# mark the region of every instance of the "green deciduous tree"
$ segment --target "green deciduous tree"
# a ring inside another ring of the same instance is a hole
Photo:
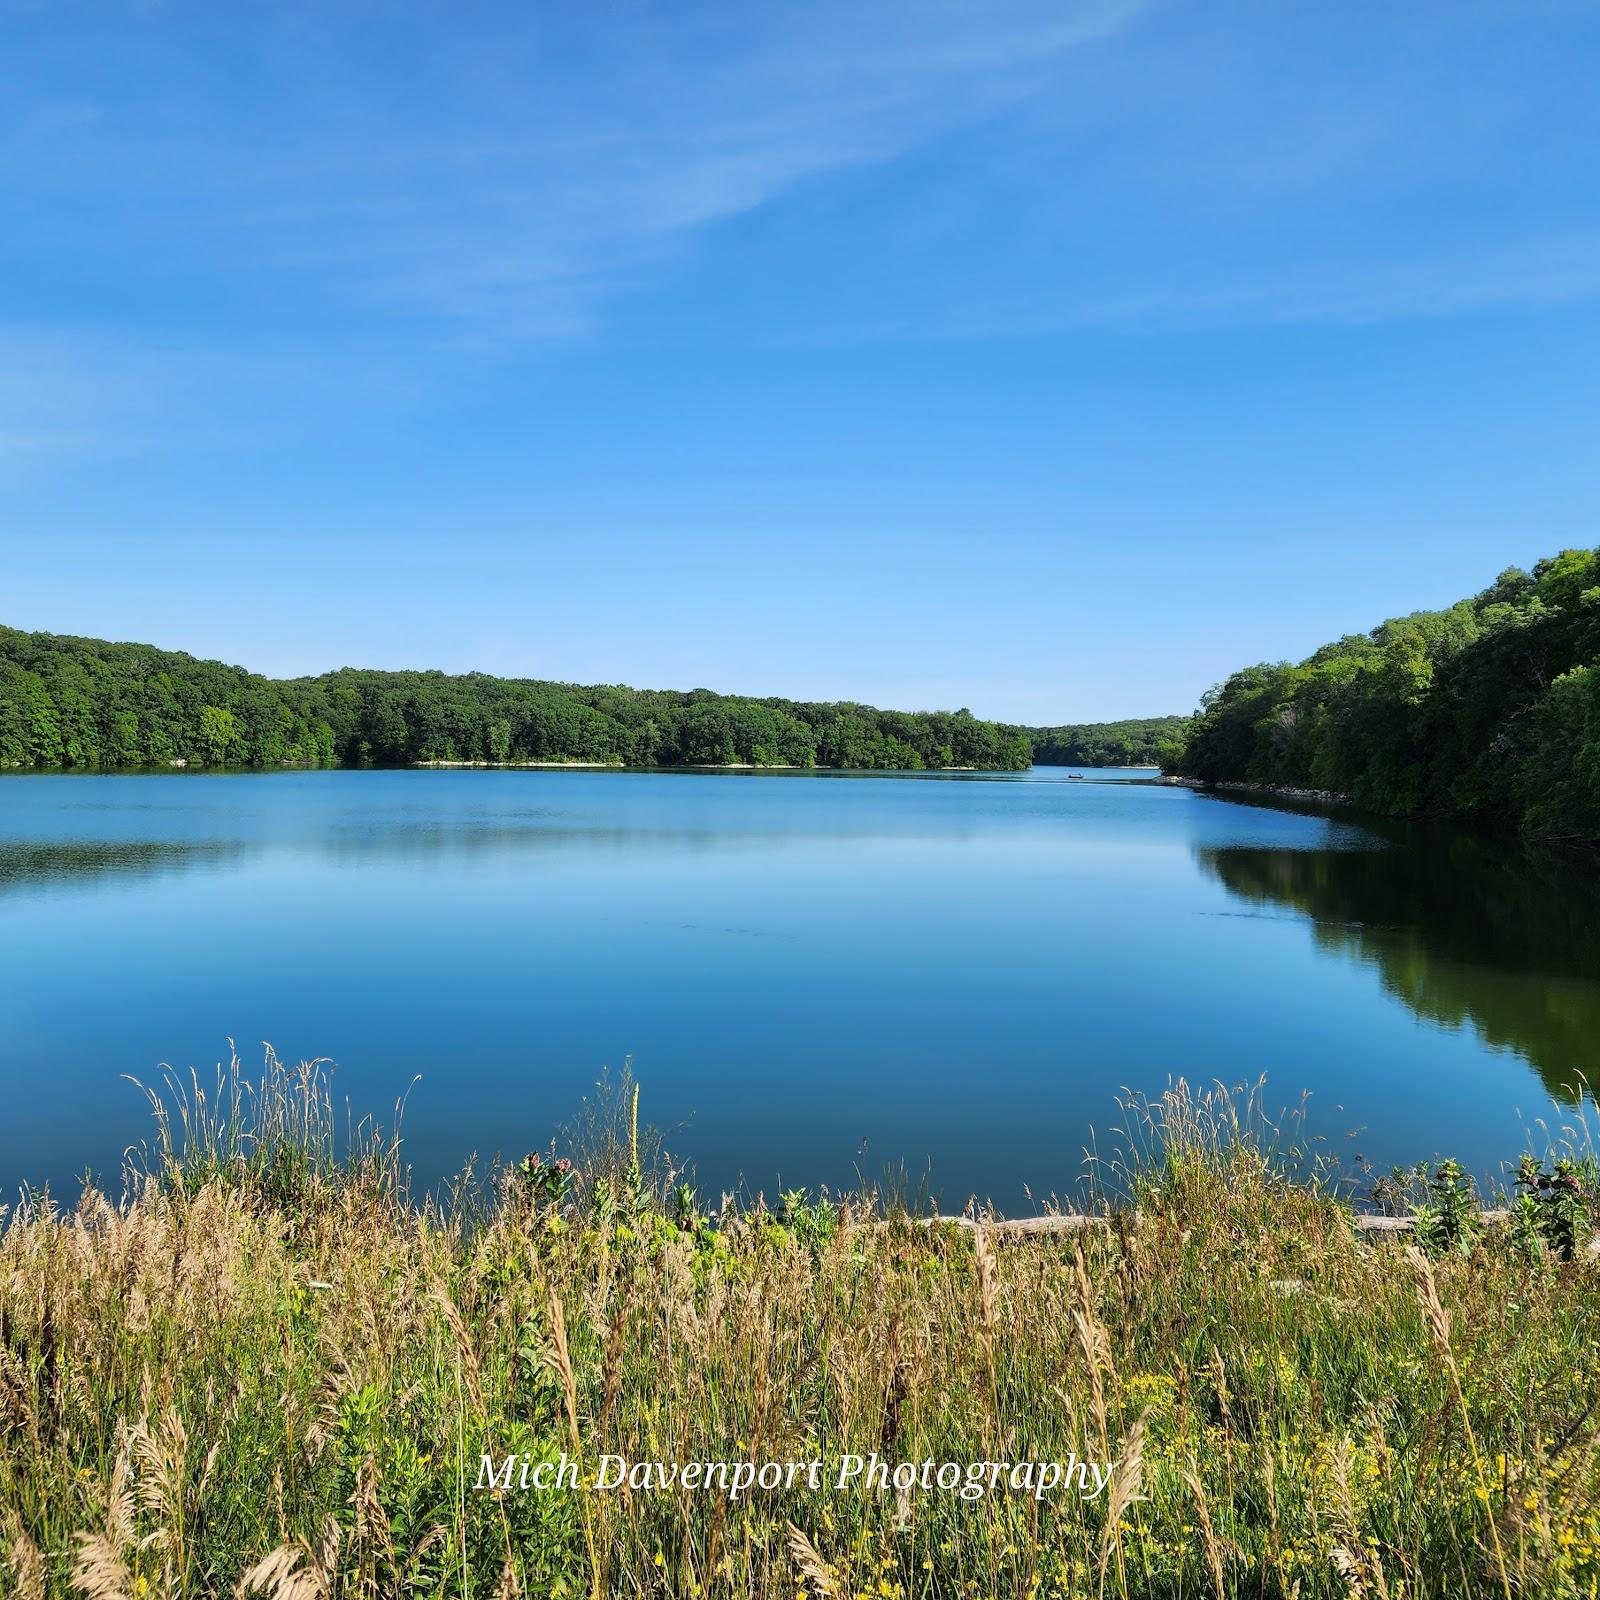
[[[1441,611],[1416,613],[1328,646],[1296,666],[1281,663],[1244,669],[1208,695],[1165,765],[1208,782],[1238,781],[1336,790],[1367,809],[1387,814],[1461,817],[1538,833],[1600,837],[1600,723],[1595,684],[1600,665],[1600,550],[1570,550],[1538,563],[1531,575],[1511,567],[1478,596]]]
[[[238,731],[233,713],[230,708],[207,705],[201,708],[198,728],[199,746],[203,759],[210,765],[223,765],[235,759],[238,739]]]

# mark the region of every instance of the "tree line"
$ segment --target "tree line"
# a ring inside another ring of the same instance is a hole
[[[1600,550],[1570,550],[1538,562],[1531,573],[1510,567],[1481,593],[1442,610],[1413,613],[1325,646],[1300,663],[1263,664],[1244,669],[1207,694],[1167,768],[1206,782],[1238,781],[1335,791],[1366,810],[1388,815],[1462,818],[1540,835],[1600,838]]]
[[[1178,756],[1189,719],[1183,716],[1172,716],[1028,729],[1035,764],[1098,767],[1157,767]]]
[[[954,768],[1019,771],[1032,762],[1028,731],[973,717],[970,711],[906,713],[851,703],[820,703],[608,686],[589,687],[470,674],[341,670],[317,677],[275,681],[234,667],[152,647],[0,628],[0,767],[90,769],[191,766],[402,766],[425,762],[588,762],[629,766],[746,765],[916,770]]]

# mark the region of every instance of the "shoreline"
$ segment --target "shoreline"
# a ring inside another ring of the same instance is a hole
[[[1178,774],[1163,774],[1154,781],[1164,785],[1185,787],[1200,792],[1240,793],[1321,805],[1349,807],[1353,803],[1348,795],[1333,791],[1233,780],[1211,782]]]
[[[481,760],[426,760],[394,765],[325,764],[288,761],[269,765],[204,765],[176,761],[157,766],[117,766],[49,767],[0,763],[0,777],[46,778],[243,776],[288,773],[364,773],[442,770],[571,770],[644,773],[749,772],[793,775],[836,774],[934,777],[950,773],[1014,776],[1030,768],[999,768],[958,765],[935,767],[838,767],[819,763],[811,766],[745,763],[687,763],[640,765],[616,761],[539,760],[496,762]]]
[[[426,760],[410,763],[408,767],[385,769],[338,768],[333,770],[551,770],[568,769],[643,772],[705,772],[738,771],[797,774],[830,773],[836,772],[927,775],[948,772],[1024,771],[1029,769],[998,769],[956,765],[940,767],[837,767],[820,763],[809,765],[738,762],[714,763],[683,763],[647,765],[618,762],[535,760],[498,762],[483,760]]]
[[[795,764],[713,763],[630,764],[620,761],[547,760],[490,761],[433,759],[416,761],[394,766],[287,761],[266,765],[207,765],[177,759],[160,765],[120,766],[47,767],[0,762],[0,776],[63,777],[253,775],[293,772],[366,772],[444,770],[567,770],[637,772],[751,772],[806,775],[827,773],[932,776],[949,773],[1014,776],[1031,771],[1064,773],[1081,766],[1085,772],[1135,772],[1152,774],[1145,782],[1197,787],[1227,787],[1202,785],[1199,781],[1161,775],[1158,767],[1150,764],[1116,764],[1098,767],[1085,763],[1035,763],[1023,768],[1000,768],[958,764],[936,767],[841,767],[820,763],[807,766]]]

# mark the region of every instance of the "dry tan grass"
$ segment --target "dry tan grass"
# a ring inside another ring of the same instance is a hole
[[[407,1205],[393,1176],[284,1157],[157,1172],[120,1204],[90,1193],[68,1213],[24,1206],[0,1239],[0,1591],[19,1595],[348,1597],[357,1595],[986,1596],[1578,1596],[1600,1582],[1600,1331],[1595,1263],[1528,1260],[1490,1239],[1469,1258],[1432,1262],[1360,1240],[1337,1204],[1285,1181],[1241,1128],[1220,1135],[1193,1099],[1174,1108],[1159,1159],[1113,1226],[1057,1237],[920,1225],[856,1201],[847,1216],[727,1214],[716,1228],[678,1229],[655,1206],[551,1207],[508,1182],[492,1206],[470,1217]],[[1118,1464],[1102,1497],[804,1487],[725,1495],[669,1489],[497,1493],[473,1488],[484,1452],[546,1460],[566,1449],[591,1477],[601,1454],[669,1461],[823,1459],[876,1451],[891,1461],[1086,1458]]]

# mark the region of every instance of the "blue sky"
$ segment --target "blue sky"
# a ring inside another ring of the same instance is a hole
[[[1183,710],[1236,664],[1305,653],[1329,637],[1482,588],[1502,566],[1600,539],[1600,16],[1595,4],[1125,0],[810,0],[801,4],[185,4],[178,0],[0,0],[0,619],[11,625],[152,641],[282,674],[358,663],[864,700],[1051,722]]]

